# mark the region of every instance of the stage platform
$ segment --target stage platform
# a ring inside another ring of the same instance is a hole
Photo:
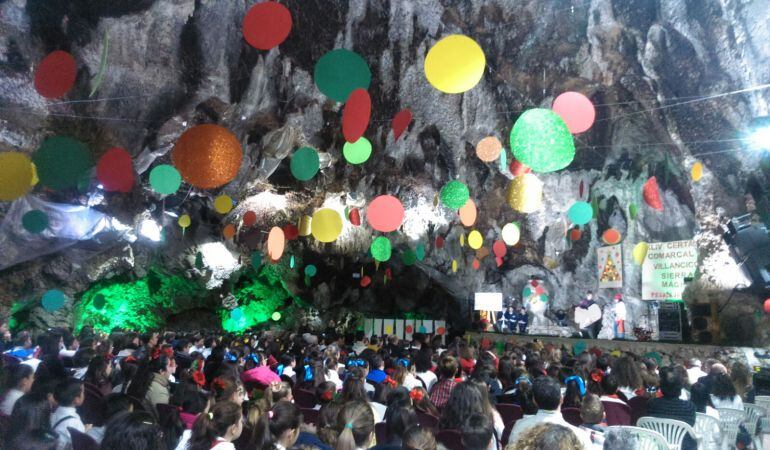
[[[550,343],[559,347],[563,346],[570,349],[578,342],[584,342],[586,349],[597,348],[604,352],[611,352],[616,351],[629,352],[639,355],[656,352],[665,358],[672,358],[678,362],[695,357],[702,359],[713,357],[721,359],[739,360],[752,366],[764,365],[754,356],[755,352],[766,353],[765,349],[745,347],[706,345],[662,342],[656,341],[644,341],[589,339],[549,336],[508,334],[484,332],[469,333],[476,342],[486,338],[493,342],[509,342],[519,345],[525,345],[537,340],[545,344]]]

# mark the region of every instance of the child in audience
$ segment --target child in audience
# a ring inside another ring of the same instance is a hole
[[[223,401],[215,404],[210,411],[199,415],[194,424],[191,437],[187,447],[181,447],[190,450],[236,450],[232,442],[240,436],[242,431],[242,415],[240,406],[230,401]]]
[[[34,369],[28,365],[22,364],[17,364],[5,369],[9,372],[6,384],[7,388],[0,404],[0,413],[9,416],[12,414],[13,408],[18,399],[30,392],[35,378]]]
[[[51,429],[57,436],[57,449],[62,450],[67,449],[71,444],[71,437],[68,428],[72,428],[78,431],[85,433],[87,429],[91,429],[91,425],[84,425],[76,409],[82,405],[84,400],[84,391],[83,382],[74,378],[70,378],[62,382],[54,393],[54,397],[58,406],[51,416]]]

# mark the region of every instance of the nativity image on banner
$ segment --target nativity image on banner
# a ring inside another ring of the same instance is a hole
[[[695,243],[691,240],[660,243],[649,243],[646,257],[642,265],[642,300],[681,300],[685,287],[685,279],[693,277],[696,271],[698,255]]]
[[[623,288],[623,275],[622,270],[623,266],[621,245],[599,247],[597,250],[599,289],[610,288]]]

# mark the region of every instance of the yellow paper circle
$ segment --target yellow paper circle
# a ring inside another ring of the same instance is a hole
[[[34,163],[32,162],[29,164],[31,165],[32,175],[31,182],[31,186],[36,186],[39,182],[39,180],[36,167]]]
[[[649,245],[645,242],[640,242],[633,248],[633,256],[634,260],[637,265],[642,265],[645,259],[646,259],[646,255],[648,251]]]
[[[303,215],[300,219],[298,227],[298,236],[309,236],[311,233],[311,228],[312,220],[311,216],[307,215]]]
[[[338,238],[342,231],[343,224],[342,219],[339,213],[332,209],[325,208],[315,212],[312,217],[312,234],[319,242],[333,242]]]
[[[515,177],[513,181],[509,184],[507,192],[507,201],[512,208],[523,213],[531,213],[539,210],[542,206],[543,183],[533,173],[527,173],[520,176]]]
[[[464,92],[474,87],[482,78],[485,68],[485,55],[480,46],[472,39],[464,35],[454,34],[446,37],[437,42],[427,53],[424,64],[424,69],[426,77],[431,85],[440,91],[451,94]]]
[[[189,215],[185,214],[184,214],[179,217],[178,221],[178,225],[182,228],[186,228],[190,226],[191,224],[191,219]]]
[[[520,238],[520,229],[517,223],[508,223],[504,225],[501,231],[503,241],[510,246],[514,246],[519,242]]]
[[[226,214],[231,211],[233,207],[233,203],[231,198],[227,195],[221,195],[215,198],[214,207],[217,212],[221,214]]]
[[[473,226],[476,220],[477,216],[477,209],[475,204],[472,199],[468,199],[465,205],[459,209],[459,213],[461,224],[467,227]]]
[[[470,248],[476,250],[482,247],[483,243],[483,237],[479,231],[474,230],[469,233],[468,238],[468,244]]]
[[[24,195],[31,190],[33,175],[32,164],[28,156],[19,152],[4,152],[0,154],[0,201],[12,201]]]
[[[453,273],[457,272],[458,266],[458,265],[457,261],[453,259],[452,262],[452,271]]]
[[[702,177],[703,173],[703,167],[701,162],[695,162],[691,169],[691,177],[694,182],[698,182]]]
[[[463,247],[464,247],[465,243],[465,233],[461,233],[459,240],[460,240],[460,246]]]

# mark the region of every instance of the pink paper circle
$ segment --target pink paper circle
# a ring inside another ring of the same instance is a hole
[[[552,110],[558,114],[564,121],[572,134],[582,133],[590,128],[594,122],[595,118],[595,109],[591,101],[583,94],[576,92],[565,92],[557,97],[553,103]]]
[[[382,232],[389,232],[397,230],[403,222],[405,213],[404,208],[400,200],[393,196],[387,195],[383,195],[374,199],[369,205],[366,211],[366,217],[367,221],[374,230]]]

